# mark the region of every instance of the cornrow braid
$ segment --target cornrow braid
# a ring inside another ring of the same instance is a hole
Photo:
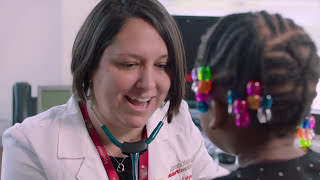
[[[319,78],[319,57],[317,56],[316,47],[314,43],[311,39],[301,27],[295,24],[292,20],[284,19],[278,14],[272,16],[263,11],[256,21],[258,33],[263,37],[265,42],[264,55],[265,73],[264,82],[266,89],[272,96],[274,100],[274,105],[272,110],[274,115],[273,122],[284,129],[288,124],[298,125],[305,117],[310,110],[311,103],[316,94],[315,90],[315,86]]]
[[[272,116],[271,122],[263,126],[280,136],[286,135],[296,130],[296,126],[302,121],[310,110],[311,103],[316,94],[315,87],[320,75],[319,57],[314,43],[302,27],[295,24],[292,20],[283,18],[280,14],[271,15],[264,11],[256,13],[248,13],[234,14],[224,17],[208,31],[206,35],[207,39],[203,39],[198,51],[199,53],[196,65],[209,66],[214,74],[214,86],[221,86],[227,89],[238,89],[242,97],[246,97],[246,85],[249,80],[260,81],[263,86],[262,90],[264,94],[269,94],[273,97]]]

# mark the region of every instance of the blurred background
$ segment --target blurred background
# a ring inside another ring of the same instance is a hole
[[[31,95],[36,97],[38,94],[38,86],[53,85],[62,85],[71,86],[72,78],[70,71],[71,55],[72,46],[77,32],[90,11],[100,0],[30,0],[26,1],[22,0],[0,0],[0,76],[1,80],[0,87],[0,100],[1,104],[0,113],[0,133],[2,134],[4,130],[12,125],[13,113],[13,85],[18,82],[28,82],[31,86]],[[305,28],[320,48],[320,24],[318,19],[320,18],[320,0],[210,0],[160,0],[172,15],[181,16],[206,16],[219,17],[230,13],[251,11],[266,10],[273,13],[277,12],[292,19]],[[313,111],[320,111],[320,96],[317,96],[312,106]],[[196,52],[197,48],[191,44],[186,50]],[[190,38],[187,34],[183,34],[185,39]],[[320,87],[318,83],[318,92],[320,95]],[[189,62],[191,57],[187,57]],[[196,30],[197,27],[192,27]]]

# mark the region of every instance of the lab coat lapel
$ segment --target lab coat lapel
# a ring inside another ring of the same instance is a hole
[[[155,138],[153,142],[150,143],[148,147],[149,153],[149,160],[148,179],[162,179],[166,176],[166,172],[168,175],[170,168],[170,163],[168,163],[168,159],[174,158],[176,158],[172,156],[175,154],[171,152],[170,142],[168,138],[174,138],[179,131],[174,131],[171,135],[169,129],[170,127],[167,121],[167,118],[165,118],[163,127],[160,130],[158,134]],[[163,118],[165,115],[167,110],[167,106],[169,106],[169,102],[165,107],[161,108],[158,109],[152,116],[149,120],[147,124],[147,128],[148,136],[149,137],[152,132]]]
[[[101,160],[99,158],[97,163],[97,159],[93,157],[87,156],[89,157],[84,158],[83,162],[80,167],[77,175],[76,176],[78,180],[83,180],[102,179],[110,180],[109,179],[107,175],[103,166],[97,166],[97,164],[101,164]]]
[[[62,115],[60,121],[60,125],[58,137],[58,158],[62,160],[69,161],[74,161],[73,167],[79,167],[78,173],[76,175],[77,179],[81,180],[98,179],[108,179],[100,158],[97,153],[88,133],[80,110],[76,99],[71,98],[67,105],[68,110],[65,112],[72,112],[67,114]],[[79,159],[83,159],[83,161],[79,161]]]

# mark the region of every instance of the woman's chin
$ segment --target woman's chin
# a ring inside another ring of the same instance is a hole
[[[142,128],[147,124],[147,120],[149,119],[141,118],[133,118],[129,120],[126,120],[124,123],[127,128],[135,129],[138,128]]]

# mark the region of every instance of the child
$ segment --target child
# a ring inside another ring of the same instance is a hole
[[[224,17],[203,36],[208,38],[200,44],[196,68],[192,70],[193,87],[195,91],[199,109],[202,113],[200,117],[202,127],[213,143],[223,150],[237,155],[240,168],[229,175],[218,179],[224,180],[231,179],[269,180],[284,179],[296,180],[301,179],[320,179],[320,154],[309,149],[303,150],[294,143],[299,126],[309,113],[311,104],[316,94],[315,88],[320,74],[319,57],[314,43],[305,31],[291,20],[284,18],[278,14],[272,15],[263,11],[256,13],[248,13],[234,14]]]

